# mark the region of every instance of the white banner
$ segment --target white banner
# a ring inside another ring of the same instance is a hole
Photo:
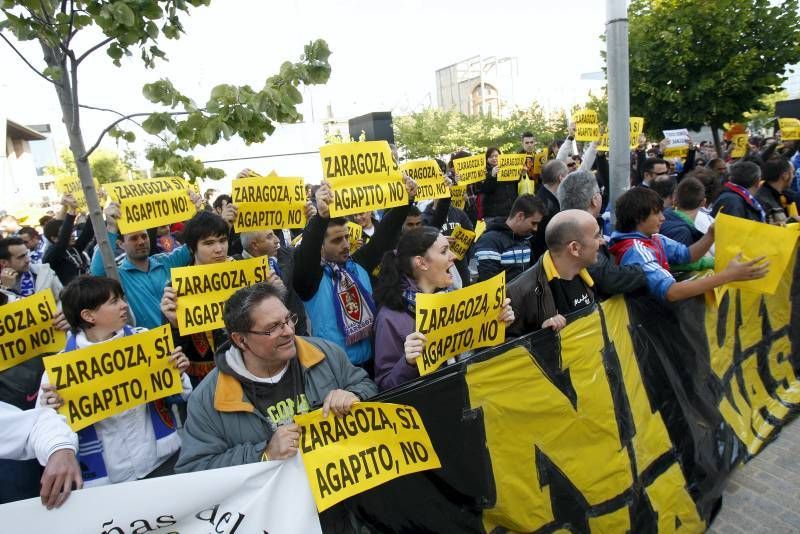
[[[4,532],[57,532],[61,534],[129,534],[156,533],[207,534],[212,531],[221,534],[251,534],[322,533],[311,490],[299,454],[290,460],[267,462],[85,489],[73,492],[61,508],[48,511],[37,497],[0,506],[0,521]]]

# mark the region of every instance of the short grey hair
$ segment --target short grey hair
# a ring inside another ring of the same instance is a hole
[[[267,231],[263,230],[259,230],[255,231],[245,232],[239,235],[240,241],[243,249],[248,250],[254,241],[256,241],[259,236],[263,235]]]
[[[229,336],[235,332],[244,333],[252,330],[255,322],[251,314],[251,310],[267,298],[276,298],[283,303],[284,299],[279,289],[266,282],[261,282],[250,286],[241,288],[232,295],[225,304],[223,314],[223,318],[226,330]]]
[[[597,181],[593,173],[587,170],[577,170],[567,175],[565,179],[561,182],[557,191],[557,196],[561,210],[576,209],[588,211],[593,197],[600,191]]]
[[[567,166],[563,161],[557,160],[551,160],[544,165],[541,172],[541,178],[542,184],[552,184],[557,183],[557,178],[567,172]]]

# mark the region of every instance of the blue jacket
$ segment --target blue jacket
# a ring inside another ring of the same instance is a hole
[[[688,247],[701,238],[704,234],[698,230],[672,209],[668,209],[664,210],[665,220],[660,229],[660,234],[685,245]]]
[[[475,245],[475,256],[477,260],[478,281],[486,281],[504,270],[506,274],[506,284],[512,280],[531,265],[531,256],[530,237],[518,237],[503,221],[489,224],[486,230],[480,237]]]
[[[152,329],[164,324],[160,304],[165,285],[170,279],[170,268],[188,266],[191,262],[191,255],[185,244],[178,248],[169,253],[161,253],[148,257],[149,267],[147,272],[142,271],[137,268],[125,257],[118,266],[120,281],[130,308],[133,313],[137,326]],[[106,276],[100,251],[96,248],[91,265],[91,274],[95,276]],[[114,244],[118,238],[117,234],[109,232],[109,241]]]
[[[645,275],[649,292],[654,296],[662,300],[666,300],[666,293],[675,281],[671,273],[663,267],[651,250],[641,242],[649,238],[640,232],[621,233],[616,231],[612,233],[610,247],[613,252],[614,245],[626,240],[634,240],[633,245],[625,251],[621,258],[617,256],[617,263],[621,265],[641,265]],[[671,264],[683,264],[691,262],[691,254],[688,247],[660,234],[653,234],[652,239],[660,241],[666,256],[666,260]]]

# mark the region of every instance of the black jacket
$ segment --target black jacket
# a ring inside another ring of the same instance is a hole
[[[713,207],[712,214],[715,218],[720,211],[724,214],[758,222],[762,222],[760,212],[749,204],[739,195],[735,192],[725,188],[715,201]]]
[[[484,220],[494,217],[501,217],[505,218],[509,215],[512,206],[518,195],[518,181],[507,181],[499,182],[495,176],[492,176],[491,167],[487,166],[485,180],[479,184],[482,198],[481,202]]]
[[[84,253],[94,237],[94,230],[90,220],[85,224],[81,233],[76,242],[74,247],[69,246],[70,238],[74,227],[75,215],[67,214],[60,228],[56,243],[51,243],[46,249],[41,263],[48,263],[64,286],[79,275],[88,273],[91,258]]]
[[[758,201],[760,202],[766,213],[768,223],[772,219],[777,219],[773,216],[779,213],[778,221],[783,220],[788,216],[786,205],[796,202],[796,198],[793,192],[789,190],[780,192],[773,188],[769,183],[765,182],[759,189],[755,195]]]
[[[607,246],[603,245],[599,249],[596,263],[586,268],[595,283],[594,287],[598,300],[603,300],[617,294],[625,294],[646,288],[646,278],[641,265],[617,265],[610,253]]]
[[[478,261],[478,281],[484,281],[496,275],[502,271],[506,272],[506,283],[511,281],[526,269],[530,265],[531,257],[530,238],[517,236],[505,222],[506,221],[489,223],[486,230],[481,236],[475,246],[475,255]]]
[[[545,241],[545,230],[551,218],[560,211],[560,205],[557,198],[545,185],[541,185],[537,191],[535,196],[541,200],[545,206],[545,212],[536,232],[531,238],[532,260],[538,259],[547,249]]]

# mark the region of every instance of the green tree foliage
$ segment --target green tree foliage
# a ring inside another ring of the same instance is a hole
[[[129,164],[114,151],[101,148],[94,151],[89,157],[89,162],[93,177],[101,184],[128,180],[132,177],[140,176]],[[77,170],[72,152],[68,149],[63,149],[59,155],[63,165],[50,167],[46,169],[48,173],[57,178],[71,176],[77,176]]]
[[[800,23],[797,0],[785,0],[779,3],[768,0],[632,0],[629,9],[629,31],[631,98],[631,114],[645,117],[647,130],[660,139],[662,129],[676,127],[701,128],[705,123],[717,129],[725,122],[742,120],[744,112],[763,110],[762,95],[772,93],[781,83],[786,65],[800,62]]]
[[[762,109],[758,110],[752,110],[744,114],[744,118],[751,129],[758,130],[770,127],[772,122],[776,116],[776,103],[788,99],[790,94],[785,90],[781,90],[771,94],[767,94],[761,98]]]
[[[399,147],[403,148],[410,159],[445,155],[462,148],[474,153],[483,152],[488,146],[497,146],[504,152],[512,152],[520,149],[520,137],[523,132],[530,131],[536,137],[539,147],[558,138],[564,138],[567,134],[567,120],[563,112],[547,117],[537,103],[528,108],[514,111],[508,118],[500,118],[488,115],[467,115],[459,112],[431,109],[396,118],[394,122],[395,136]]]

